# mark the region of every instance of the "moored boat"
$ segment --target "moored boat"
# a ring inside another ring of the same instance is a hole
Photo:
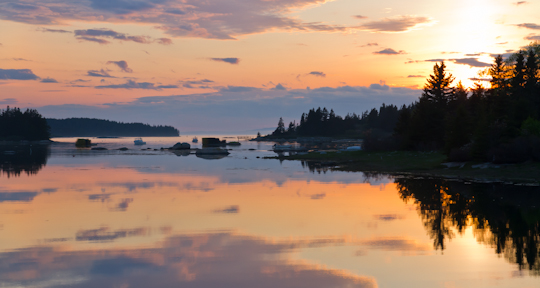
[[[146,142],[143,141],[142,138],[136,138],[134,141],[134,145],[146,145]]]

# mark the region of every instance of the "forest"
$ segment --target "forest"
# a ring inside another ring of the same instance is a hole
[[[529,160],[540,160],[540,103],[539,60],[540,45],[534,44],[526,47],[505,60],[501,55],[495,56],[494,63],[484,73],[491,77],[489,89],[477,83],[470,89],[464,88],[460,82],[452,86],[455,78],[447,72],[444,62],[435,64],[432,75],[428,78],[420,98],[407,109],[403,110],[395,127],[393,136],[387,140],[399,145],[398,149],[413,150],[441,150],[453,161],[481,160],[497,163],[514,163]],[[374,142],[385,142],[384,139],[370,139]]]
[[[44,140],[48,140],[50,136],[49,127],[45,118],[43,118],[35,109],[28,109],[23,112],[18,108],[10,108],[9,106],[4,110],[0,110],[0,140],[15,141],[25,140],[29,141]]]
[[[394,150],[443,151],[450,161],[467,161],[471,160],[488,161],[496,163],[515,163],[531,160],[540,161],[540,84],[539,80],[540,44],[536,43],[527,46],[505,59],[500,55],[496,56],[492,65],[483,72],[481,76],[489,76],[489,89],[478,82],[471,88],[466,88],[459,82],[455,84],[455,77],[447,71],[445,63],[441,62],[434,65],[432,74],[428,77],[422,94],[417,101],[409,105],[398,108],[392,105],[383,105],[379,110],[374,109],[361,115],[349,114],[344,118],[334,115],[333,111],[327,112],[327,108],[310,110],[308,114],[303,114],[298,125],[293,122],[286,128],[281,118],[272,136],[334,136],[361,135],[365,150]]]
[[[369,130],[369,133],[375,133],[378,135],[391,135],[399,117],[403,109],[408,109],[406,106],[399,108],[393,105],[387,105],[383,104],[378,110],[374,108],[359,115],[354,113],[348,114],[344,117],[335,114],[333,110],[328,111],[326,107],[322,108],[312,109],[307,113],[302,114],[299,123],[291,122],[286,128],[282,118],[280,118],[277,128],[271,135],[272,137],[287,138],[322,136],[323,137],[337,137],[360,138],[364,137],[364,133]]]
[[[54,137],[97,137],[101,136],[120,137],[132,137],[171,136],[179,136],[179,131],[175,128],[171,126],[156,126],[140,123],[124,123],[107,120],[86,118],[70,118],[66,119],[47,119],[47,123],[51,128],[51,135]]]

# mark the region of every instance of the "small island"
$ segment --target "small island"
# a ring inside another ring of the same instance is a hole
[[[45,118],[34,109],[27,109],[26,111],[22,112],[20,108],[10,108],[9,106],[4,110],[0,110],[0,141],[32,141],[49,140],[50,136],[50,128]]]

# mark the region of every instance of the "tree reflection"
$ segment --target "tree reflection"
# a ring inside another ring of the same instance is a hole
[[[440,179],[400,178],[396,182],[400,196],[406,202],[413,201],[416,205],[425,227],[434,244],[435,249],[445,250],[447,242],[453,238],[456,233],[462,234],[471,225],[476,239],[495,248],[496,253],[504,256],[508,261],[518,264],[519,269],[529,269],[535,275],[540,275],[540,259],[539,255],[540,231],[540,209],[536,206],[540,201],[540,187],[493,184],[468,184]]]
[[[301,163],[302,167],[307,168],[308,168],[311,173],[315,173],[322,174],[320,173],[326,174],[329,170],[330,172],[332,168],[336,166],[336,163],[334,162],[311,161],[310,161],[301,161]]]
[[[8,177],[17,177],[24,173],[28,175],[34,175],[45,166],[50,155],[50,149],[49,145],[22,145],[20,146],[0,146],[0,175],[5,175]]]

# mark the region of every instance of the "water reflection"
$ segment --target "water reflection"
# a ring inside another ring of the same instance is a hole
[[[320,287],[489,287],[486,282],[501,287],[534,287],[538,279],[531,277],[516,278],[518,267],[495,254],[493,249],[477,243],[475,237],[485,244],[493,240],[494,220],[482,215],[490,215],[498,221],[498,212],[477,211],[478,201],[500,203],[502,197],[517,209],[531,206],[535,198],[510,198],[511,192],[499,193],[496,187],[482,193],[469,190],[474,186],[428,179],[395,179],[386,175],[328,171],[315,166],[303,168],[300,162],[257,159],[271,154],[267,151],[238,150],[220,161],[208,161],[195,157],[177,157],[170,152],[154,151],[77,151],[54,146],[46,167],[31,177],[14,177],[0,181],[0,287],[49,287],[62,286],[89,287],[150,287],[171,286],[204,287],[212,286],[237,287],[305,287],[309,285]],[[507,239],[500,254],[517,255]],[[526,212],[521,210],[526,219],[535,219]],[[518,233],[508,228],[507,236]],[[444,256],[433,248],[444,249]],[[431,236],[427,237],[424,222]]]
[[[49,145],[22,145],[14,146],[0,145],[0,175],[3,174],[8,177],[17,177],[24,173],[28,175],[35,175],[45,166],[50,155],[50,149]]]
[[[291,260],[288,256],[297,249],[304,247],[327,245],[333,243],[312,243],[308,241],[292,241],[276,242],[254,237],[226,232],[218,233],[188,234],[171,236],[165,239],[159,246],[133,250],[122,249],[70,251],[59,247],[39,246],[0,254],[0,287],[42,287],[67,285],[71,287],[179,287],[276,287],[377,287],[376,281],[370,277],[358,276],[342,271]],[[145,229],[110,231],[104,228],[90,231],[81,231],[77,236],[77,241],[110,241],[116,238],[147,233]]]
[[[540,240],[540,209],[537,205],[540,201],[540,187],[535,187],[494,184],[480,184],[455,182],[439,179],[415,179],[404,178],[396,180],[400,196],[405,201],[414,201],[427,231],[433,242],[435,249],[445,250],[448,241],[456,236],[454,233],[462,234],[469,225],[473,227],[475,236],[478,241],[492,246],[498,255],[503,255],[508,261],[518,264],[519,269],[529,269],[533,275],[540,275],[540,260],[539,256]]]

